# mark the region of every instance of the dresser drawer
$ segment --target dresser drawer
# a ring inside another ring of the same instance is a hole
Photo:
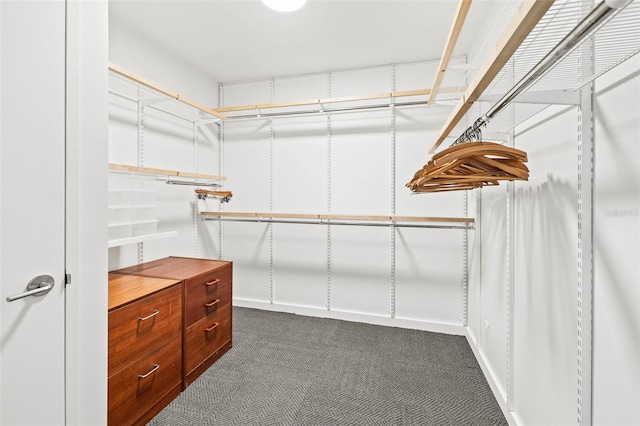
[[[187,327],[208,316],[213,314],[224,306],[231,304],[232,294],[232,268],[230,263],[228,265],[214,270],[194,278],[186,280],[185,285],[186,321]]]
[[[168,394],[174,392],[179,393],[181,388],[182,372],[182,340],[179,334],[155,351],[139,359],[109,378],[108,391],[109,395],[108,420],[109,425],[131,425]]]
[[[186,335],[185,374],[188,375],[204,361],[217,351],[224,345],[231,340],[231,305],[227,304],[219,308],[215,313],[204,318],[188,328]]]
[[[143,355],[155,350],[174,336],[181,337],[182,323],[182,285],[175,285],[166,289],[134,302],[115,309],[109,312],[108,321],[109,333],[108,356],[108,370],[111,375]]]

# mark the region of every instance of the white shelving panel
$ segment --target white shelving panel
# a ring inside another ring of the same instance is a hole
[[[109,248],[144,242],[154,240],[168,238],[177,236],[177,231],[169,231],[171,232],[166,232],[144,235],[126,238],[121,239],[109,240],[108,245]]]

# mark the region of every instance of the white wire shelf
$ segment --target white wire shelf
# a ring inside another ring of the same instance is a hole
[[[513,100],[513,104],[530,104],[529,106],[516,109],[514,118],[510,118],[506,115],[499,115],[492,119],[482,132],[494,140],[505,140],[508,131],[552,105],[577,105],[576,95],[581,88],[640,52],[640,1],[634,0],[582,41],[579,45]],[[467,114],[464,120],[459,121],[447,136],[449,140],[442,145],[447,146],[473,124],[475,119],[484,115],[495,101],[505,95],[521,80],[595,8],[587,2],[556,0],[486,89]],[[507,19],[510,15],[508,5],[503,16]]]
[[[125,238],[119,239],[109,240],[108,244],[108,248],[117,247],[132,244],[149,241],[168,238],[177,236],[177,231],[170,231],[168,232],[156,233]]]

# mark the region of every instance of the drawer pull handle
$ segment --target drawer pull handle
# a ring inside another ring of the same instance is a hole
[[[212,307],[214,306],[220,302],[220,299],[215,299],[215,300],[209,303],[205,304],[205,307],[210,308],[208,307]]]
[[[154,317],[159,314],[159,311],[157,310],[153,310],[155,311],[151,314],[145,317],[141,317],[140,316],[139,321],[145,321]]]
[[[220,282],[220,279],[218,278],[214,279],[213,281],[205,283],[206,286],[212,286]]]
[[[218,327],[219,323],[213,323],[215,324],[210,327],[205,329],[206,332],[208,333],[212,331]]]
[[[148,377],[152,374],[156,372],[159,368],[160,366],[157,364],[155,364],[153,368],[147,373],[142,375],[139,375],[139,379],[143,379]]]

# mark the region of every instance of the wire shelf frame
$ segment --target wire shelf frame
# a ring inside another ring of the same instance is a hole
[[[582,44],[531,86],[530,91],[557,90],[577,90],[611,69],[632,57],[640,52],[640,2],[634,0],[601,27]],[[534,29],[525,40],[485,92],[489,94],[505,94],[512,86],[514,80],[518,81],[531,69],[558,43],[562,40],[583,17],[586,11],[581,2],[569,1],[556,1]],[[588,40],[592,40],[595,46],[593,51],[594,65],[591,74],[582,72],[581,62]]]
[[[480,128],[485,127],[506,105],[517,101],[517,97],[526,92],[539,93],[558,91],[576,91],[599,76],[640,52],[640,27],[636,24],[640,19],[640,2],[627,0],[627,2],[616,6],[610,6],[604,1],[594,8],[588,10],[581,2],[561,1],[555,2],[530,33],[484,92],[489,95],[502,95],[500,99],[457,138],[452,145],[476,140],[481,135]],[[590,55],[594,65],[590,67],[582,66],[585,54]],[[541,101],[547,104],[552,104],[554,100]]]

